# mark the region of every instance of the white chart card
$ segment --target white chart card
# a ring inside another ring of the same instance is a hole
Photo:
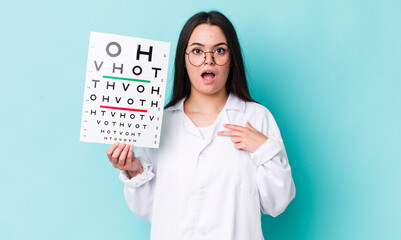
[[[103,33],[91,32],[90,36],[82,115],[80,141],[102,143],[124,142],[135,146],[142,147],[158,148],[162,123],[169,55],[170,43],[146,39]]]

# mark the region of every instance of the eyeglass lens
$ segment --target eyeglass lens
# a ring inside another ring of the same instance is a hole
[[[229,61],[229,57],[230,55],[228,50],[224,49],[216,49],[218,50],[205,52],[199,50],[197,51],[192,51],[188,53],[189,60],[191,64],[195,66],[199,66],[203,64],[206,60],[206,54],[212,54],[212,58],[215,64],[218,65],[224,65]]]

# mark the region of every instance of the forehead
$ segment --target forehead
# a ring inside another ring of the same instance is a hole
[[[225,36],[222,30],[217,25],[199,24],[193,31],[190,37],[188,42],[188,46],[189,46],[194,43],[198,43],[207,46],[213,46],[220,43],[226,43],[227,45],[227,41]]]

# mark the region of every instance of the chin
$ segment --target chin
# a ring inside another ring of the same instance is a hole
[[[210,95],[208,96],[214,95],[218,95],[222,93],[222,91],[225,91],[225,88],[221,89],[222,88],[217,89],[215,88],[210,88],[207,86],[203,86],[200,88],[193,88],[192,91],[195,91],[200,94],[205,95]]]

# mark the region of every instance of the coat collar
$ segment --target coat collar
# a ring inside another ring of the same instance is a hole
[[[227,130],[223,126],[224,123],[230,123],[229,114],[228,114],[230,110],[239,111],[237,112],[244,113],[245,111],[246,103],[233,94],[229,94],[228,98],[224,107],[218,116],[216,120],[213,125],[214,125],[213,132],[211,139],[207,139],[204,146],[211,142],[216,136],[218,131]],[[169,107],[166,111],[181,111],[183,115],[184,120],[183,121],[183,126],[184,130],[202,139],[199,129],[195,125],[184,112],[184,104],[185,98],[183,98],[173,106]]]

